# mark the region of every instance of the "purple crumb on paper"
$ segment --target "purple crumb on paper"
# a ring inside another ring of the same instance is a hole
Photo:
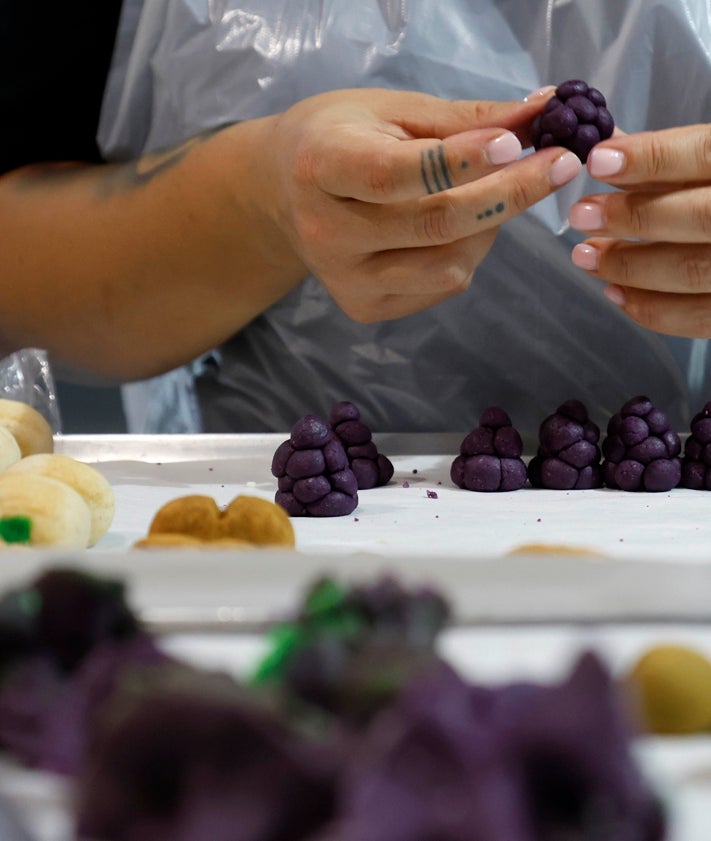
[[[410,486],[408,481],[406,480],[402,483],[402,487],[405,488],[409,488]]]
[[[359,518],[357,517],[355,517],[354,520],[354,522],[359,522]]]
[[[430,490],[428,489],[426,492],[427,498],[433,499],[437,499],[438,495],[436,491]]]

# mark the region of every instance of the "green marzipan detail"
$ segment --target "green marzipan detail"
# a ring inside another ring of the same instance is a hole
[[[29,543],[31,538],[32,522],[30,518],[22,516],[13,516],[11,517],[0,518],[0,536],[6,543]]]
[[[298,621],[278,625],[270,634],[270,642],[269,651],[259,664],[252,678],[252,683],[258,685],[278,682],[282,679],[289,664],[297,652],[317,639],[328,636],[344,639],[355,639],[362,630],[364,623],[362,618],[357,612],[343,606],[348,591],[330,579],[324,579],[310,591],[304,601],[302,617]]]

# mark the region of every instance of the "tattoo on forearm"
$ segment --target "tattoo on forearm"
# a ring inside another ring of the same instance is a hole
[[[439,144],[436,149],[430,149],[425,152],[421,153],[421,173],[422,179],[428,194],[433,194],[452,187],[453,185],[447,163],[443,145]]]
[[[196,146],[206,141],[225,126],[221,126],[200,133],[180,144],[145,156],[133,161],[103,165],[102,172],[97,183],[97,195],[102,198],[141,187],[147,184],[160,174],[176,166]],[[78,173],[86,172],[90,168],[88,164],[68,162],[49,162],[26,167],[15,183],[19,189],[44,188],[50,182],[58,185],[76,177]]]
[[[477,213],[477,220],[483,220],[490,217],[503,213],[505,209],[505,202],[498,202],[493,208],[491,207],[487,208],[481,212]]]
[[[99,183],[99,194],[104,197],[114,194],[119,191],[127,191],[144,186],[162,173],[167,171],[178,165],[189,153],[193,148],[205,142],[224,127],[220,126],[202,132],[182,143],[129,162],[108,167],[104,176]]]

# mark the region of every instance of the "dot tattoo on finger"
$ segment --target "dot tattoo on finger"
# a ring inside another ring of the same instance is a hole
[[[499,214],[503,213],[505,209],[505,202],[498,202],[493,208],[491,207],[487,208],[481,212],[477,213],[477,220],[483,220]]]
[[[428,194],[433,194],[444,190],[453,187],[453,184],[446,159],[443,145],[439,144],[435,149],[430,149],[421,153],[421,174],[423,182]]]

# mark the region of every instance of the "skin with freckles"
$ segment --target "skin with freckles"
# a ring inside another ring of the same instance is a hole
[[[636,321],[658,332],[686,337],[711,338],[711,125],[692,125],[659,131],[626,135],[620,131],[593,149],[587,164],[591,176],[619,189],[613,192],[587,195],[570,209],[569,220],[572,226],[588,235],[587,239],[573,249],[572,259],[575,264],[608,283],[605,295]]]

